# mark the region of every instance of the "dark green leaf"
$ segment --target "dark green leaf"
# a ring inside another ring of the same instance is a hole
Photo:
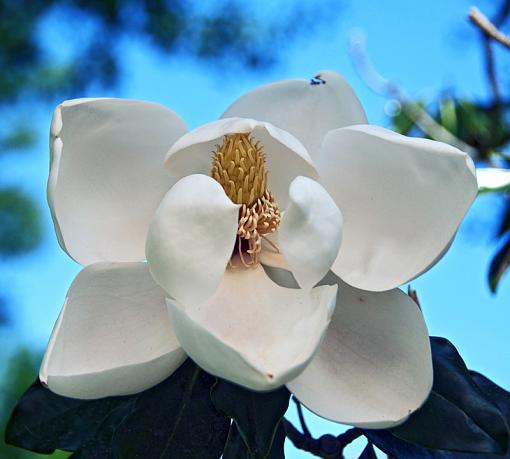
[[[229,420],[215,409],[210,398],[210,390],[216,379],[203,371],[189,359],[175,374],[170,383],[157,386],[146,395],[138,398],[135,410],[116,430],[114,438],[120,457],[139,458],[175,458],[206,459],[219,458],[223,450],[229,427]]]
[[[377,457],[373,447],[371,443],[369,441],[366,446],[362,453],[359,457],[358,459],[377,459]]]
[[[223,454],[222,459],[250,459],[251,457],[247,447],[243,440],[235,423],[236,422],[232,422],[228,435],[227,440]]]
[[[6,444],[4,440],[4,435],[10,414],[16,405],[21,396],[32,383],[37,374],[41,359],[41,355],[33,350],[28,348],[22,347],[14,351],[4,362],[4,366],[0,380],[0,432],[2,432],[2,437],[0,440],[0,458],[5,459],[28,459],[43,458],[28,451]],[[70,455],[62,451],[58,451],[52,454],[51,459],[64,459]],[[48,459],[51,456],[43,456]]]
[[[493,258],[490,264],[488,278],[489,282],[489,286],[492,292],[496,292],[499,282],[507,270],[510,266],[510,231],[507,235],[506,240]]]
[[[507,452],[509,436],[507,423],[500,409],[487,393],[477,385],[471,376],[459,354],[450,342],[442,338],[431,338],[434,370],[434,385],[430,396],[422,408],[412,414],[405,423],[392,429],[382,430],[365,430],[365,435],[380,449],[397,458],[429,458],[444,459],[451,458],[466,459],[484,454],[484,457],[500,457]]]
[[[505,199],[505,207],[501,215],[499,226],[496,235],[498,237],[503,237],[506,233],[510,231],[510,197],[506,196]]]
[[[286,438],[285,430],[281,421],[276,431],[271,450],[266,459],[285,459],[284,446]]]
[[[400,438],[430,448],[457,451],[501,454],[505,452],[508,444],[508,427],[499,409],[478,387],[472,379],[462,359],[453,345],[444,338],[430,338],[433,355],[434,383],[432,392],[428,400],[420,410],[411,416],[407,422],[393,429],[391,433]]]
[[[391,457],[397,459],[510,459],[510,452],[503,456],[492,454],[460,453],[441,450],[433,450],[421,447],[402,440],[394,436],[387,430],[373,430],[365,433],[368,438],[380,449],[386,453]]]
[[[96,430],[94,435],[88,438],[76,451],[71,457],[73,459],[88,459],[92,458],[113,459],[119,458],[119,447],[118,442],[114,441],[114,437],[119,426],[124,419],[132,415],[136,401],[132,398],[131,403],[121,405],[111,411],[101,422]],[[139,423],[143,426],[143,420]]]
[[[217,409],[235,421],[240,435],[246,444],[251,457],[258,459],[268,457],[280,422],[288,407],[290,393],[285,387],[269,392],[256,392],[220,379],[211,392],[211,397]]]
[[[230,429],[227,441],[223,455],[223,459],[252,459],[256,456],[251,455],[245,443],[240,434],[236,424],[233,422]],[[282,424],[280,423],[277,429],[270,452],[266,457],[266,459],[285,459],[284,446],[286,436]]]
[[[210,399],[210,390],[216,379],[198,368],[192,361],[188,359],[174,374],[158,385],[141,393],[123,397],[112,397],[89,401],[79,400],[58,396],[36,383],[23,396],[13,414],[7,429],[6,438],[9,443],[38,452],[48,453],[57,448],[77,452],[72,457],[84,459],[93,458],[112,459],[121,457],[138,458],[175,458],[212,459],[220,457],[225,443],[230,421],[215,409]]]
[[[122,408],[128,401],[121,398],[111,398],[99,400],[79,400],[60,396],[43,387],[38,379],[25,393],[12,413],[5,435],[6,442],[32,451],[47,454],[51,453],[56,449],[71,451],[77,450],[93,436],[106,416],[118,408]]]
[[[499,408],[502,413],[505,417],[508,425],[510,426],[510,392],[505,390],[483,375],[479,373],[474,371],[470,371],[471,376],[475,382],[482,390]]]
[[[412,444],[396,437],[388,430],[366,430],[365,434],[369,440],[375,444],[378,448],[390,456],[396,459],[469,459],[466,455],[442,451],[435,451]],[[487,457],[478,455],[478,458]]]

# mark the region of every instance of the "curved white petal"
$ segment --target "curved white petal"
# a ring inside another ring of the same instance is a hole
[[[382,292],[367,292],[350,287],[331,274],[325,279],[326,283],[337,282],[339,287],[337,305],[325,338],[317,354],[302,374],[286,385],[307,408],[325,418],[346,424],[369,428],[387,428],[401,423],[425,401],[431,389],[433,376],[430,347],[427,331],[421,312],[415,303],[399,289]]]
[[[324,188],[313,180],[305,177],[298,177],[291,183],[289,191],[290,203],[282,216],[281,223],[278,230],[278,237],[279,247],[290,268],[299,284],[302,288],[309,289],[315,285],[326,275],[337,256],[341,241],[342,233],[342,215],[335,203]],[[262,262],[267,261],[267,257],[263,257]]]
[[[167,299],[168,308],[180,343],[190,357],[208,372],[254,390],[269,390],[282,385],[299,374],[314,355],[329,322],[336,298],[336,286],[323,286],[307,291],[279,287],[266,276],[262,266],[250,269],[229,269],[215,294],[204,303],[194,307],[186,307],[171,299]]]
[[[115,395],[123,395],[140,392],[160,382],[177,369],[186,357],[175,336],[166,309],[164,291],[157,286],[152,279],[145,263],[97,263],[84,268],[75,279],[68,292],[65,303],[52,333],[40,370],[40,379],[51,390],[61,395],[77,398],[92,399]]]
[[[283,257],[282,251],[277,249],[280,245],[277,232],[265,235],[265,239],[262,239],[262,250],[259,255],[259,261],[264,265],[271,267],[275,267],[287,270],[291,270],[290,269],[288,262],[284,256]],[[267,243],[267,239],[272,243]],[[299,286],[295,287],[299,289]]]
[[[320,154],[320,148],[324,135],[330,130],[351,125],[367,123],[366,115],[356,95],[348,83],[334,71],[321,71],[318,75],[325,83],[314,84],[309,80],[300,79],[281,81],[262,86],[240,97],[226,110],[222,117],[249,117],[269,122],[289,132],[298,138],[307,149],[312,158],[316,160]]]
[[[166,156],[165,163],[171,174],[180,177],[196,173],[210,175],[212,154],[217,144],[221,144],[225,135],[239,133],[252,133],[253,139],[260,141],[266,156],[266,164],[268,172],[268,187],[280,205],[286,205],[289,184],[298,175],[317,177],[317,173],[311,159],[302,144],[291,134],[268,123],[257,121],[252,119],[230,118],[211,122],[191,131],[179,139],[172,147]]]
[[[232,203],[219,183],[206,175],[195,174],[186,177],[177,182],[165,196],[155,213],[150,225],[146,246],[146,256],[154,279],[170,296],[187,305],[193,305],[204,301],[213,294],[220,283],[227,264],[232,254],[236,238],[238,219],[239,205]]]
[[[506,169],[494,167],[482,167],[476,169],[477,179],[478,185],[480,192],[497,191],[501,191],[505,190],[510,187],[510,169]]]
[[[396,287],[417,276],[435,260],[449,243],[477,193],[477,184],[472,160],[463,152],[446,144],[424,139],[406,137],[376,126],[354,126],[331,131],[326,135],[319,167],[322,182],[341,210],[344,220],[342,245],[332,270],[345,281],[354,286],[368,290],[381,291]]]
[[[175,180],[169,177],[163,166],[163,159],[166,152],[176,139],[186,132],[186,125],[176,114],[162,106],[148,102],[120,99],[77,99],[64,102],[55,109],[51,126],[50,143],[51,163],[48,184],[48,200],[58,238],[62,247],[70,256],[83,265],[104,261],[142,261],[144,257],[144,246],[149,220],[162,197]]]

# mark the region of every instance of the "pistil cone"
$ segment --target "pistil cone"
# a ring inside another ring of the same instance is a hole
[[[213,154],[211,176],[221,184],[228,197],[236,204],[244,204],[249,207],[265,194],[267,183],[267,172],[265,168],[265,156],[259,142],[254,142],[249,134],[234,134],[225,136],[222,145],[217,145]]]

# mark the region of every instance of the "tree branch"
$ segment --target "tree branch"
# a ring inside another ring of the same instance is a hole
[[[486,72],[490,88],[493,95],[494,106],[499,109],[501,106],[501,94],[496,73],[496,63],[492,43],[495,40],[510,48],[510,38],[506,36],[498,30],[497,25],[501,25],[506,19],[510,11],[510,0],[505,1],[492,22],[476,7],[471,8],[469,15],[469,20],[478,27],[482,34],[482,40],[485,57],[485,64]]]
[[[495,60],[490,37],[484,33],[483,36],[483,44],[485,56],[486,66],[486,71],[489,82],[493,96],[493,99],[495,107],[501,107],[501,94],[496,74]]]
[[[293,396],[292,399],[296,405],[297,410],[299,419],[303,433],[305,436],[310,438],[312,437],[311,433],[308,428],[306,422],[304,418],[303,412],[301,404],[297,398]]]
[[[366,53],[365,48],[364,37],[359,35],[350,37],[350,55],[354,65],[358,73],[367,86],[375,92],[385,97],[396,99],[400,104],[402,109],[406,114],[420,130],[431,138],[435,140],[444,142],[454,146],[465,152],[475,159],[478,155],[476,149],[459,139],[439,123],[425,110],[415,103],[409,100],[399,86],[393,82],[385,78],[377,72],[369,60]]]
[[[363,434],[361,430],[357,428],[352,428],[340,435],[336,436],[328,434],[324,435],[317,439],[302,433],[289,421],[285,417],[282,421],[286,435],[296,448],[303,450],[323,459],[344,459],[343,451],[346,446]]]
[[[485,35],[498,42],[510,50],[510,37],[501,32],[477,7],[472,7],[469,13],[469,20],[479,28]],[[505,6],[508,10],[509,8],[506,3]]]

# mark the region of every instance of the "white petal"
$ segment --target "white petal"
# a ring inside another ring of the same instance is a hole
[[[401,423],[426,400],[432,386],[432,367],[430,347],[427,331],[421,312],[415,303],[399,289],[379,293],[362,291],[351,287],[332,275],[324,281],[339,282],[337,305],[325,338],[316,356],[301,375],[286,385],[303,404],[318,415],[337,422],[368,428],[387,428]]]
[[[240,97],[225,112],[222,117],[244,117],[253,118],[269,122],[289,132],[298,138],[304,144],[314,161],[319,157],[321,144],[324,136],[329,130],[356,124],[363,124],[367,123],[366,115],[359,101],[351,87],[340,75],[332,71],[322,71],[317,75],[326,83],[322,84],[311,84],[310,80],[301,79],[281,81],[262,86]]]
[[[280,205],[285,206],[287,202],[288,187],[293,179],[299,175],[317,177],[317,173],[311,160],[305,148],[294,136],[268,123],[257,121],[252,119],[230,118],[215,121],[204,125],[190,132],[179,139],[168,152],[165,163],[171,174],[180,177],[196,173],[210,175],[212,154],[216,144],[222,144],[224,135],[239,133],[252,133],[253,139],[260,141],[266,156],[266,165],[268,172],[268,188],[274,195]]]
[[[279,247],[289,266],[300,286],[307,289],[311,288],[315,285],[326,275],[337,256],[341,241],[342,231],[342,215],[335,203],[324,188],[316,182],[308,178],[298,176],[291,184],[289,191],[290,203],[283,214],[278,232]]]
[[[259,261],[264,265],[271,267],[275,267],[287,270],[291,270],[290,269],[287,259],[283,255],[281,250],[275,250],[275,247],[280,247],[280,245],[277,232],[265,235],[265,238],[270,240],[271,244],[264,239],[262,241],[262,250],[259,255]],[[300,288],[299,287],[296,283],[296,288]]]
[[[142,261],[144,257],[144,245],[150,218],[162,197],[175,180],[169,177],[163,166],[163,159],[166,152],[176,139],[186,132],[186,126],[176,114],[162,106],[147,102],[119,99],[79,99],[64,102],[56,108],[52,121],[50,141],[51,165],[48,183],[48,199],[60,244],[72,258],[84,265],[101,261]]]
[[[229,269],[214,296],[197,307],[185,307],[170,299],[166,299],[179,341],[189,356],[199,365],[210,373],[255,390],[269,390],[282,385],[299,374],[311,359],[319,345],[330,318],[336,299],[336,286],[321,286],[308,291],[282,288],[272,282],[265,274],[261,267],[250,269]]]
[[[185,177],[177,182],[165,196],[151,221],[146,247],[146,256],[154,279],[170,296],[187,305],[201,303],[212,295],[220,283],[227,264],[232,254],[236,238],[239,207],[228,198],[220,184],[208,176],[196,174]]]
[[[164,292],[153,281],[145,263],[97,263],[84,268],[78,275],[69,289],[65,303],[52,333],[40,371],[40,379],[52,391],[62,395],[76,398],[91,399],[115,395],[125,395],[142,391],[158,383],[170,375],[183,361],[186,357],[175,336],[166,309]]]
[[[356,126],[330,131],[325,139],[319,168],[322,182],[341,210],[344,220],[342,246],[332,270],[345,281],[354,286],[368,290],[381,291],[396,287],[417,276],[438,257],[451,240],[477,192],[477,186],[472,160],[463,152],[446,144],[425,139],[406,137],[376,126]]]
[[[503,190],[510,186],[510,169],[506,169],[491,167],[485,167],[481,168],[477,168],[476,170],[478,186],[481,192],[492,191],[496,191]]]

